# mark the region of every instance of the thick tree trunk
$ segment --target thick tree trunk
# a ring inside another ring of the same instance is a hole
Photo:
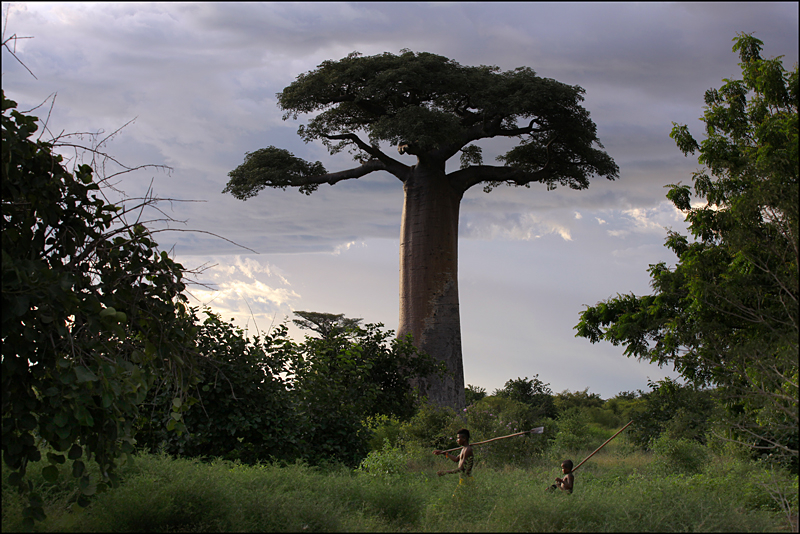
[[[459,302],[457,276],[459,207],[463,192],[452,188],[443,171],[427,169],[418,165],[404,184],[405,193],[400,242],[400,321],[398,329],[399,337],[411,332],[415,347],[446,363],[448,374],[443,380],[433,377],[415,382],[421,392],[438,405],[461,409],[465,404],[463,365],[461,347]]]

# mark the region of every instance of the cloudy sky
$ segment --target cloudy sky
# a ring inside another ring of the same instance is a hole
[[[180,222],[171,228],[199,231],[159,233],[158,241],[188,268],[207,267],[191,290],[193,303],[208,305],[252,333],[292,317],[293,309],[340,313],[396,329],[398,318],[398,258],[402,189],[398,180],[383,172],[321,188],[309,197],[292,190],[267,190],[244,203],[222,193],[229,172],[243,161],[244,153],[273,144],[336,171],[353,165],[344,155],[330,156],[321,145],[305,145],[295,133],[304,119],[282,121],[275,95],[297,77],[329,59],[337,60],[354,51],[371,55],[408,49],[440,54],[465,65],[498,65],[503,71],[526,65],[542,76],[585,88],[585,101],[605,148],[621,168],[618,181],[594,180],[588,190],[501,187],[488,194],[475,187],[466,194],[461,208],[459,277],[465,381],[491,392],[513,378],[538,376],[555,391],[586,389],[607,398],[674,374],[671,370],[624,358],[621,348],[574,338],[574,328],[584,307],[620,293],[649,293],[648,264],[676,261],[663,244],[667,229],[684,230],[683,216],[666,201],[664,185],[690,181],[698,162],[681,154],[669,137],[672,122],[687,124],[697,139],[702,138],[703,92],[741,74],[730,42],[738,32],[753,33],[765,43],[765,57],[783,56],[787,69],[798,61],[798,3],[371,3],[3,3],[4,39],[17,34],[16,53],[36,78],[3,50],[2,87],[23,111],[44,103],[34,114],[49,118],[49,132],[111,132],[135,118],[105,148],[126,165],[157,164],[169,166],[172,172],[148,170],[126,175],[117,186],[131,197],[142,195],[151,184],[158,197],[194,201],[161,203],[166,213]],[[484,144],[485,162],[509,148],[501,142]]]

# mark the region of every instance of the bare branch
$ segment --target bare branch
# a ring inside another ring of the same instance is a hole
[[[16,42],[20,39],[30,39],[34,38],[30,36],[24,37],[19,37],[15,34],[6,39],[5,36],[9,15],[10,6],[7,4],[5,19],[3,26],[2,39],[2,46],[6,48],[17,61],[36,79],[39,80],[28,67],[19,59],[15,53],[16,51]],[[14,49],[9,46],[9,41],[13,41]]]

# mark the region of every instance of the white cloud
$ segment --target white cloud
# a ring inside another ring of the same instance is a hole
[[[181,258],[181,262],[188,267],[199,264],[205,264],[210,266],[197,277],[200,285],[191,285],[188,292],[192,298],[191,304],[198,306],[207,306],[227,320],[233,318],[235,323],[244,328],[253,323],[261,328],[271,324],[277,315],[290,315],[293,308],[302,298],[301,294],[291,288],[291,284],[278,267],[258,258],[236,256],[192,256],[187,259]]]
[[[337,245],[331,254],[334,255],[340,255],[344,251],[350,250],[352,247],[357,246],[366,247],[366,243],[362,242],[358,243],[355,241],[351,241],[343,244]]]
[[[461,237],[476,239],[492,240],[497,239],[514,241],[519,240],[530,240],[537,239],[549,234],[556,234],[566,241],[572,241],[571,230],[567,225],[557,220],[554,214],[542,215],[534,213],[487,213],[472,213],[462,219],[459,231]]]

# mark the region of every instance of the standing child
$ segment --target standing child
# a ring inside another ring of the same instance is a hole
[[[459,473],[459,486],[471,484],[472,480],[471,472],[473,467],[474,461],[473,449],[469,444],[470,432],[466,429],[462,429],[457,432],[457,442],[462,448],[458,455],[453,455],[445,451],[439,450],[433,450],[434,455],[440,455],[444,454],[448,459],[458,463],[458,467],[453,470],[441,470],[437,472],[438,477],[447,474]]]

